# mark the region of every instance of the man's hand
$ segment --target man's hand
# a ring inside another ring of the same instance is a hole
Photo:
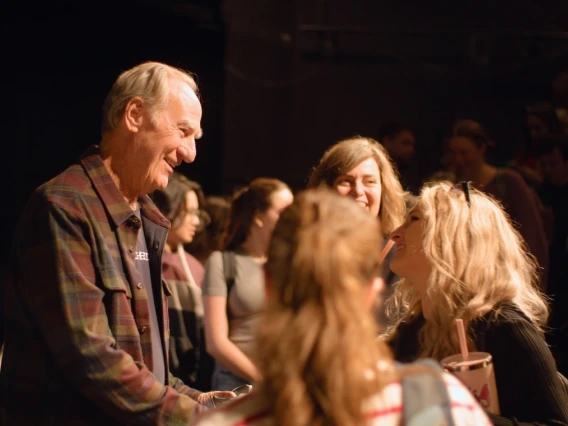
[[[234,392],[230,391],[213,391],[211,392],[203,393],[198,396],[197,402],[207,408],[215,408],[214,400],[216,396],[221,400],[225,399],[225,400],[233,398],[237,396]]]

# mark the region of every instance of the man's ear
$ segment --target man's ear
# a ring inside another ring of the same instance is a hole
[[[127,129],[134,133],[138,132],[142,125],[144,117],[144,112],[146,108],[145,102],[142,98],[137,96],[131,99],[127,104],[125,108],[124,119]]]
[[[380,277],[374,277],[368,286],[365,292],[365,298],[364,302],[366,307],[370,310],[374,305],[375,301],[378,295],[384,290],[385,286],[384,280]]]

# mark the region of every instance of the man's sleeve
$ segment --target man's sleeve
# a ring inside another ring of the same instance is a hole
[[[145,365],[138,363],[126,352],[116,349],[116,340],[111,331],[103,298],[105,293],[96,284],[95,251],[91,250],[95,243],[94,232],[89,222],[78,215],[73,215],[54,204],[48,204],[43,214],[37,215],[29,224],[30,228],[19,242],[19,267],[22,272],[21,293],[29,308],[65,378],[90,400],[112,416],[125,424],[148,425],[187,425],[198,408],[195,401],[158,382]]]

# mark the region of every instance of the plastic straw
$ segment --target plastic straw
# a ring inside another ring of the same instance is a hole
[[[394,242],[393,240],[389,240],[385,245],[380,255],[380,262],[382,263],[394,244]]]
[[[469,356],[469,352],[468,351],[465,331],[463,321],[462,319],[456,319],[456,324],[458,335],[461,353],[464,360],[468,360]]]

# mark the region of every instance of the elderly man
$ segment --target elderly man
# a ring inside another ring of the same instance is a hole
[[[169,329],[166,296],[170,293],[161,276],[161,258],[170,225],[145,194],[166,187],[170,175],[178,164],[194,161],[196,154],[195,140],[201,136],[200,123],[202,112],[195,81],[189,74],[161,63],[145,63],[121,74],[108,94],[103,110],[101,145],[89,148],[78,162],[36,190],[27,204],[15,233],[15,241],[6,294],[6,337],[0,381],[0,425],[7,425],[169,425],[186,425],[212,396],[190,388],[169,373],[167,360]]]

